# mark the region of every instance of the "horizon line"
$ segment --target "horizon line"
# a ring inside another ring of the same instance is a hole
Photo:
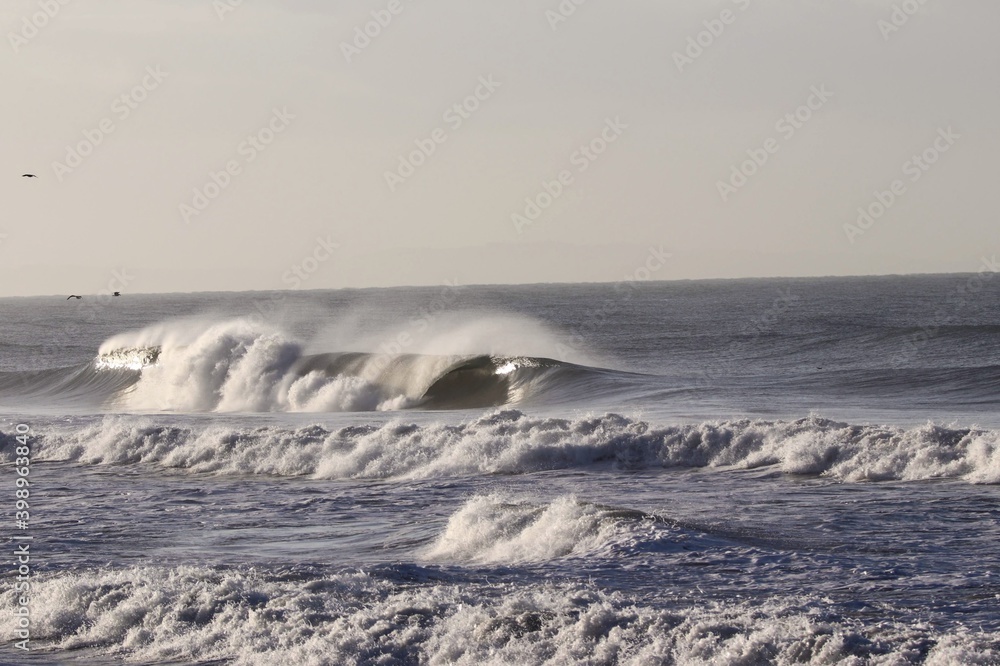
[[[952,276],[974,275],[984,272],[980,271],[900,273],[881,273],[840,275],[834,274],[799,276],[778,275],[770,276],[678,278],[659,280],[628,280],[530,282],[456,283],[456,287],[523,287],[553,285],[563,286],[572,285],[611,285],[629,282],[646,284],[694,282],[724,282],[778,280],[818,280],[866,278]],[[122,292],[121,298],[130,294],[137,295],[214,294],[229,293],[233,294],[250,293],[303,293],[324,291],[414,289],[421,289],[451,286],[445,283],[433,283],[379,286],[349,286],[333,287],[270,289],[257,289],[235,290],[230,289],[183,291],[148,291]],[[49,293],[45,294],[10,295],[0,296],[0,299],[66,297],[66,293]],[[111,293],[83,293],[82,296],[112,297]]]

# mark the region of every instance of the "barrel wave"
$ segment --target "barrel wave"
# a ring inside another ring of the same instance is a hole
[[[547,358],[496,354],[392,354],[358,351],[305,352],[305,344],[279,330],[241,319],[206,323],[196,330],[161,325],[140,331],[119,335],[104,342],[94,360],[81,365],[37,371],[0,373],[0,396],[38,403],[40,398],[58,404],[140,411],[191,412],[354,412],[417,409],[438,410],[486,408],[538,400],[578,399],[582,394],[612,390],[616,379],[630,375]]]

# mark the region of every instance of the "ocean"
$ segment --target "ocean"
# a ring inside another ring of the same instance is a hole
[[[1000,664],[1000,279],[985,271],[959,275],[653,282],[572,285],[462,286],[387,289],[17,298],[0,299],[0,483],[6,548],[0,585],[0,664]]]

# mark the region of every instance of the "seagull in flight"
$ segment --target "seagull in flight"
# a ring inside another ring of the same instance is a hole
[[[82,296],[78,295],[69,295],[66,300],[75,299],[80,300],[78,299],[82,299]]]
[[[37,178],[37,175],[33,174],[23,174],[22,177],[29,178]]]

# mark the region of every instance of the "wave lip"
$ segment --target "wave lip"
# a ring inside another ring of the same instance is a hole
[[[93,360],[93,365],[96,370],[141,370],[156,363],[162,350],[156,346],[150,347],[132,347],[120,348],[101,353]]]
[[[89,464],[147,464],[202,473],[243,475],[254,474],[324,478],[424,478],[490,474],[514,474],[602,465],[625,469],[686,468],[748,469],[771,468],[784,473],[821,476],[846,482],[940,479],[960,479],[971,483],[1000,484],[1000,430],[948,429],[930,424],[917,428],[846,424],[813,417],[794,421],[736,420],[662,426],[613,414],[576,419],[532,418],[515,409],[489,413],[461,424],[437,423],[422,425],[397,421],[329,430],[320,426],[292,429],[277,427],[243,428],[218,425],[199,427],[165,427],[148,417],[109,416],[86,427],[38,429],[39,460],[66,460]],[[13,448],[0,447],[0,458],[12,460]]]

